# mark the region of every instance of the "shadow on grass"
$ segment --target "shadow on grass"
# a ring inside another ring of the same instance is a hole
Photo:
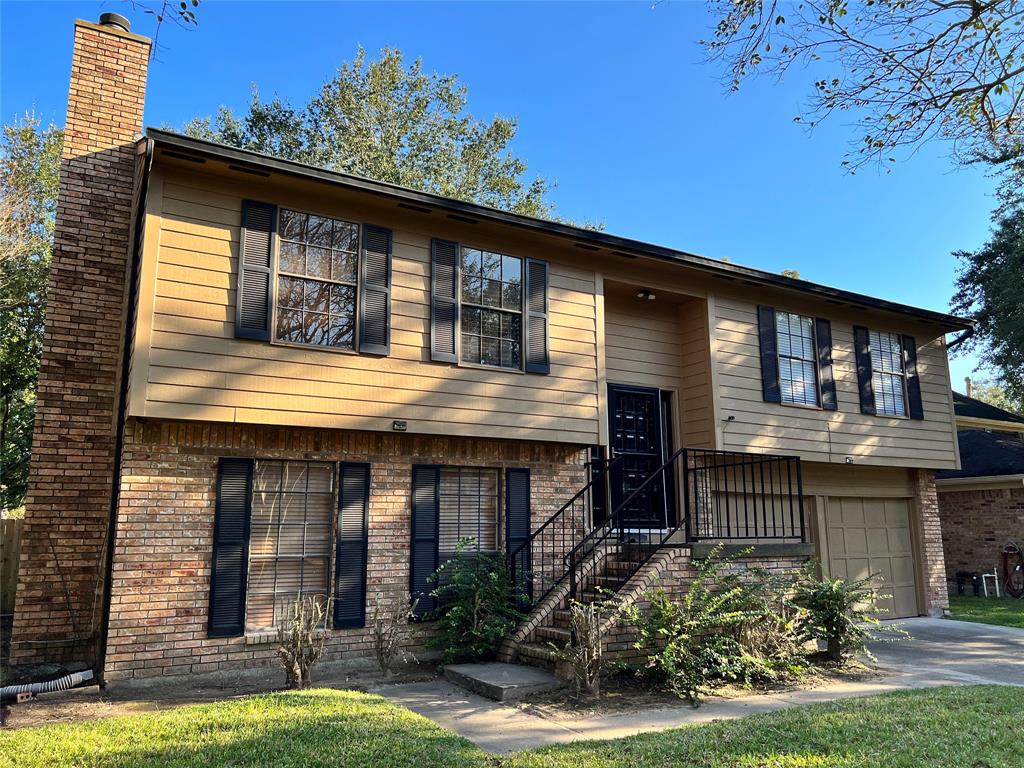
[[[272,766],[276,768],[312,768],[316,766],[388,768],[394,766],[422,768],[487,765],[486,756],[469,742],[377,696],[355,692],[320,689],[258,696],[211,704],[184,707],[149,715],[130,716],[79,724],[58,725],[0,733],[0,766],[63,768],[95,766],[106,768],[203,768]]]

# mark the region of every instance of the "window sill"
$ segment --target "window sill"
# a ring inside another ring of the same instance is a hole
[[[361,355],[357,350],[323,345],[310,344],[295,342],[283,341],[272,339],[269,343],[274,346],[306,350],[321,351],[331,353],[356,356]]]
[[[459,368],[479,370],[494,372],[501,372],[516,375],[526,375],[525,371],[520,368],[508,368],[500,366],[495,366],[465,362],[460,361],[455,366]]]
[[[249,632],[245,634],[245,645],[255,645],[278,644],[278,631],[272,630]],[[316,638],[327,637],[330,631],[324,627],[315,631],[313,636]]]

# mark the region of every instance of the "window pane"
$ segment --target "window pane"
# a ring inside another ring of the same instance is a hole
[[[354,224],[335,220],[334,225],[332,245],[336,249],[354,252],[358,250],[358,227]]]
[[[354,317],[355,289],[347,286],[332,285],[330,289],[330,311],[332,315],[342,315],[349,318]]]
[[[306,216],[307,215],[282,208],[280,219],[280,230],[279,234],[281,238],[286,239],[301,241],[305,239],[305,230]]]
[[[462,339],[462,359],[467,362],[476,363],[480,363],[480,337],[463,334]]]
[[[305,246],[299,243],[295,243],[282,241],[280,247],[279,271],[298,274],[303,274],[305,270]]]
[[[521,280],[521,259],[510,256],[504,256],[502,268],[502,280],[508,283],[514,283],[518,284]]]
[[[503,283],[502,294],[502,306],[507,309],[517,310],[521,310],[521,288],[519,284]]]
[[[463,302],[480,303],[481,287],[481,278],[472,276],[463,275],[461,282],[462,286],[461,295]]]
[[[482,256],[480,251],[475,249],[464,249],[462,251],[461,263],[463,276],[479,276],[481,272],[481,260]]]
[[[501,307],[502,291],[502,285],[501,280],[484,278],[482,282],[482,294],[480,303],[486,306],[497,307]]]
[[[501,315],[497,312],[482,310],[481,313],[482,326],[481,333],[486,336],[499,337],[501,329]]]
[[[329,284],[308,280],[304,281],[304,300],[303,305],[305,309],[324,313],[328,312],[329,303],[331,291]]]
[[[319,313],[307,312],[303,315],[304,338],[305,343],[321,345],[327,344],[329,323],[328,315]]]
[[[330,247],[332,243],[332,219],[321,217],[311,215],[308,220],[306,241],[310,244],[319,246]]]
[[[331,251],[326,248],[311,246],[307,246],[306,261],[306,268],[305,272],[308,276],[329,279],[331,275]]]
[[[502,255],[490,252],[483,252],[482,259],[482,276],[485,278],[501,281]]]
[[[350,349],[354,347],[354,324],[350,317],[344,317],[332,316],[330,320],[330,333],[329,344],[333,347]]]
[[[336,250],[332,252],[332,279],[338,281],[355,283],[357,278],[357,254]]]
[[[486,365],[501,365],[500,348],[500,343],[498,339],[484,337],[481,341],[481,362]]]
[[[283,308],[301,308],[303,304],[303,282],[301,279],[281,276],[279,279],[278,288],[278,305]]]
[[[480,316],[481,310],[467,307],[463,311],[461,326],[462,326],[462,332],[475,335],[480,333],[481,325],[481,321]]]
[[[520,329],[521,319],[519,315],[514,315],[503,313],[501,316],[501,337],[508,340],[517,341],[521,340]]]
[[[276,336],[279,340],[293,342],[303,342],[302,318],[302,314],[301,310],[282,309],[278,311]]]

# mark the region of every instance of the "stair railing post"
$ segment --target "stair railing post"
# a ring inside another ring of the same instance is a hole
[[[683,501],[684,531],[686,542],[690,542],[691,531],[690,492],[689,450],[684,448],[682,455],[683,469]]]

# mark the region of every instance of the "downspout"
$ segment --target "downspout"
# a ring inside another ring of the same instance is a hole
[[[129,386],[129,365],[137,316],[137,306],[139,273],[151,168],[154,151],[154,140],[146,138],[143,170],[134,224],[125,333],[122,354],[115,439],[115,449],[111,498],[108,522],[103,582],[102,604],[99,625],[96,676],[101,687],[105,687],[104,669],[109,626],[109,615],[112,598],[112,579],[120,489],[120,479]]]

